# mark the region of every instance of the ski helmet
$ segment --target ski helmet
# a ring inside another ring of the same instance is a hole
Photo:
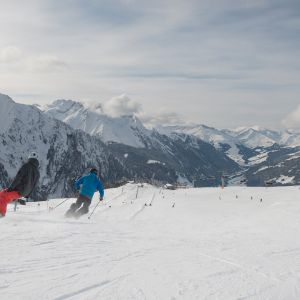
[[[38,156],[36,152],[31,152],[28,157],[28,159],[29,159],[33,158],[38,159]]]
[[[91,168],[90,171],[90,173],[94,173],[97,174],[98,172],[96,168]]]

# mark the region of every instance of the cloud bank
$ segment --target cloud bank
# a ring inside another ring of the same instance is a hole
[[[133,100],[125,94],[115,97],[106,102],[102,105],[98,105],[99,110],[110,116],[115,117],[130,115],[135,115],[148,127],[154,127],[158,125],[164,125],[185,124],[181,115],[171,110],[173,108],[159,107],[155,112],[150,115],[148,111],[146,112],[142,104]],[[96,102],[90,107],[96,108]]]
[[[0,49],[0,62],[7,71],[19,69],[21,73],[31,71],[31,72],[40,71],[44,72],[45,71],[50,72],[56,70],[60,70],[67,67],[67,63],[58,58],[56,55],[46,53],[38,54],[37,55],[24,53],[21,49],[15,46],[8,46]]]
[[[104,103],[103,108],[105,113],[113,117],[117,117],[127,115],[133,115],[138,114],[141,110],[141,105],[138,103],[130,99],[127,95],[123,94],[122,95],[115,97],[112,98],[108,101]]]
[[[287,116],[282,122],[284,126],[288,129],[300,129],[300,104],[296,109]]]
[[[139,101],[148,113],[171,122],[181,115],[190,122],[207,124],[218,127],[233,127],[244,125],[260,124],[265,127],[278,128],[282,119],[299,104],[300,88],[300,0],[255,0],[251,1],[237,0],[191,0],[187,1],[177,0],[120,0],[86,1],[82,0],[66,1],[51,0],[1,1],[0,19],[0,88],[2,93],[8,94],[18,101],[28,103],[47,102],[57,98],[90,99],[108,99],[125,92]],[[107,109],[118,115],[120,110],[115,103]],[[169,108],[174,114],[158,113],[161,107]],[[127,107],[127,103],[124,108],[131,114],[136,109]]]
[[[22,57],[22,52],[19,48],[12,46],[9,46],[2,48],[0,52],[0,63],[11,63],[19,61]]]
[[[162,125],[162,126],[173,125],[179,125],[186,124],[186,121],[184,121],[182,116],[179,114],[171,110],[171,108],[162,108],[155,112],[151,115],[144,112],[139,114],[138,116],[141,120],[146,126],[151,128]]]

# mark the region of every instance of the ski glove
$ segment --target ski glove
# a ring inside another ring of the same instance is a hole
[[[22,199],[20,199],[16,200],[21,204],[19,205],[26,205],[26,200]]]

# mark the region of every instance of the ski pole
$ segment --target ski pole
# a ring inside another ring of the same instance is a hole
[[[93,210],[89,216],[88,219],[90,219],[93,214],[94,213],[96,209],[99,205],[101,201],[105,201],[103,200],[99,200],[99,201],[96,206],[95,206]],[[118,195],[111,199],[111,201],[115,200],[116,199],[122,195],[122,193]],[[110,205],[109,207],[111,207]]]
[[[55,209],[68,200],[70,198],[65,198],[64,200],[53,208],[50,210],[54,210]]]
[[[89,214],[88,219],[90,219],[93,214],[98,206],[99,206],[100,202],[104,200],[99,200],[99,202],[97,204],[94,208],[90,215]]]
[[[16,212],[18,203],[18,201],[14,201],[14,212]]]

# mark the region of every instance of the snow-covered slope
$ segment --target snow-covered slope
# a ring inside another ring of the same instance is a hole
[[[58,100],[48,105],[40,108],[47,114],[70,125],[74,128],[83,130],[89,134],[99,136],[105,142],[116,142],[135,147],[145,147],[145,142],[150,136],[151,132],[146,129],[137,117],[132,115],[117,117],[111,117],[103,113],[101,105],[93,106],[86,106],[81,103],[70,100]]]
[[[280,144],[285,145],[287,145],[291,147],[296,147],[300,146],[300,132],[297,130],[286,130],[282,132],[281,133]]]
[[[127,186],[107,191],[105,202],[98,207],[90,220],[85,216],[78,220],[64,219],[63,214],[74,200],[70,199],[56,209],[49,212],[46,205],[53,207],[65,199],[52,200],[40,203],[31,203],[14,213],[11,206],[6,218],[0,220],[0,226],[3,230],[0,239],[0,279],[1,299],[18,300],[40,299],[107,300],[123,300],[208,299],[298,300],[300,296],[300,242],[298,238],[300,231],[300,201],[298,187],[278,188],[227,188],[223,190],[214,188],[179,190],[175,191],[159,190],[150,186],[139,187],[137,200],[137,185]],[[98,202],[96,195],[91,208]]]

